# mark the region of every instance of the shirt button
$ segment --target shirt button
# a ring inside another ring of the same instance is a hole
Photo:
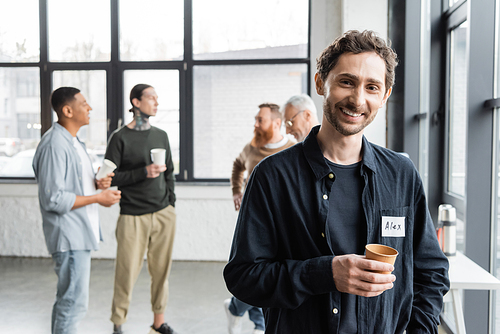
[[[332,173],[331,173],[328,175],[330,179],[334,179],[335,175]]]
[[[324,201],[325,200],[329,199],[328,198],[328,197],[325,193],[323,196]]]
[[[339,309],[335,308],[332,310],[333,314],[338,314],[338,310]]]
[[[321,233],[322,237],[325,238],[325,234],[323,233]]]

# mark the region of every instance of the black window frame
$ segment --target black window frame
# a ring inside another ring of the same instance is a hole
[[[220,179],[216,178],[194,178],[194,172],[193,93],[193,67],[200,65],[207,66],[230,65],[307,64],[307,78],[311,77],[311,63],[310,59],[311,41],[311,0],[308,0],[308,25],[307,58],[267,59],[193,60],[192,32],[193,8],[193,0],[184,0],[184,56],[183,60],[163,61],[121,61],[119,55],[119,0],[110,0],[111,44],[111,56],[108,62],[51,62],[48,58],[48,0],[39,0],[40,54],[39,62],[23,63],[0,63],[0,67],[38,67],[40,72],[41,136],[52,126],[53,116],[50,104],[50,95],[53,89],[52,84],[52,75],[54,71],[75,70],[104,70],[106,74],[106,89],[107,137],[123,123],[124,98],[123,85],[123,76],[125,70],[179,70],[179,131],[180,151],[179,172],[176,176],[176,181],[187,183],[229,183],[229,178]],[[20,177],[0,177],[0,183],[34,183],[34,178]],[[310,94],[311,82],[307,79],[307,93]]]
[[[457,211],[457,217],[462,220],[465,220],[465,197],[457,195],[448,191],[449,187],[449,170],[450,172],[449,160],[450,154],[449,149],[450,145],[449,141],[450,129],[449,130],[450,122],[450,95],[451,85],[449,80],[450,76],[451,58],[451,32],[462,24],[467,21],[468,17],[467,12],[467,1],[463,1],[455,4],[442,15],[445,22],[446,32],[446,63],[445,67],[446,71],[446,75],[445,90],[446,96],[444,100],[445,110],[444,118],[445,128],[445,138],[447,138],[444,148],[445,156],[444,162],[445,176],[443,179],[443,201],[456,207]]]
[[[389,0],[389,33],[401,61],[397,69],[397,83],[391,99],[396,98],[388,107],[388,138],[389,148],[408,152],[417,167],[419,165],[415,149],[422,150],[418,145],[415,117],[415,99],[413,95],[418,94],[418,81],[414,76],[416,64],[420,64],[419,39],[418,32],[423,24],[430,24],[430,85],[429,114],[425,116],[429,123],[428,154],[428,182],[427,199],[432,218],[436,223],[438,205],[448,203],[457,207],[457,216],[466,222],[465,241],[466,255],[486,270],[491,272],[499,226],[493,218],[493,196],[495,191],[491,181],[498,178],[493,167],[495,124],[496,106],[500,104],[494,88],[495,62],[495,49],[498,39],[495,19],[500,3],[496,0],[474,1],[462,0],[450,6],[448,0],[430,1],[430,23],[414,19],[423,0],[407,1]],[[468,60],[467,123],[466,188],[465,199],[449,193],[448,188],[448,116],[449,80],[449,31],[463,22],[465,17],[468,22],[468,41],[469,45]],[[491,310],[493,291],[464,291],[463,308],[467,329],[474,332],[489,333],[495,328],[495,315]],[[453,326],[444,317],[443,328],[451,334]]]

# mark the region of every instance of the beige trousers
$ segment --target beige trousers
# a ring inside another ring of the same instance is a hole
[[[120,215],[116,226],[117,252],[115,264],[115,273],[114,290],[111,321],[118,326],[126,321],[133,289],[144,262],[144,255],[147,250],[147,258],[148,270],[151,277],[151,301],[153,314],[161,314],[165,312],[168,296],[168,281],[172,260],[172,253],[176,222],[175,208],[171,205],[154,213],[137,216],[129,215]]]

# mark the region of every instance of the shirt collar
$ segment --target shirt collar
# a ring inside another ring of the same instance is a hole
[[[325,160],[317,140],[317,135],[321,126],[318,125],[313,127],[309,134],[303,142],[303,150],[306,158],[317,179],[321,179],[330,173],[331,171]],[[371,143],[363,136],[362,150],[363,154],[362,163],[362,167],[365,166],[375,173],[377,170],[375,162],[374,150]]]
[[[325,160],[317,140],[317,134],[320,128],[320,125],[316,125],[318,126],[313,127],[309,134],[306,138],[302,143],[305,156],[317,180],[321,179],[330,173],[331,171]]]
[[[374,150],[373,145],[367,140],[365,136],[363,136],[362,152],[363,152],[362,164],[371,170],[375,173],[377,172],[377,167],[376,167]]]
[[[69,142],[73,143],[73,138],[76,138],[72,136],[66,128],[59,124],[60,123],[55,122],[53,126],[55,131],[57,131],[61,133]]]
[[[279,142],[273,143],[269,143],[264,146],[265,148],[272,149],[276,149],[281,147],[287,144],[288,142],[288,138],[284,136],[282,136],[282,138]]]

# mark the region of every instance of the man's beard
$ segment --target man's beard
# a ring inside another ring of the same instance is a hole
[[[254,140],[253,140],[256,146],[260,148],[263,147],[270,142],[274,134],[274,132],[272,126],[271,126],[266,130],[254,128]]]
[[[377,113],[368,113],[366,107],[360,108],[356,108],[345,99],[341,101],[336,103],[333,111],[328,100],[325,99],[323,103],[323,108],[324,114],[328,122],[341,134],[345,136],[349,136],[357,134],[363,130],[372,122],[375,117]],[[341,108],[346,109],[353,113],[358,114],[365,114],[361,117],[369,116],[363,122],[350,127],[343,125],[339,119],[339,115],[335,112],[342,113]]]

